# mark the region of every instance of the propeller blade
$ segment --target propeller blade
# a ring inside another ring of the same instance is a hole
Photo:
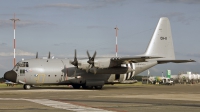
[[[49,60],[50,58],[50,53],[49,51],[48,58]]]
[[[88,51],[87,52],[87,53],[89,60],[87,61],[90,65],[91,63],[93,68],[94,66],[94,60],[96,56],[96,55],[97,54],[95,50],[95,54],[94,52],[93,57],[90,57],[90,55]]]
[[[96,50],[95,53],[94,53],[92,58],[94,59],[96,56]],[[93,61],[94,61],[94,60],[93,59]]]
[[[91,57],[87,49],[87,54],[89,59],[91,59]]]
[[[75,48],[75,52],[74,57],[75,55],[74,60],[76,63],[77,61],[77,55],[76,50]]]
[[[76,56],[77,58],[76,48],[75,50],[75,57],[77,60]]]
[[[38,59],[38,51],[36,54],[36,59]]]
[[[78,66],[78,61],[76,55],[77,55],[76,50],[75,48],[74,59],[74,61],[70,61],[71,64],[75,66]]]

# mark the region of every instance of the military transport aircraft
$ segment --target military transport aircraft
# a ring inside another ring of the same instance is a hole
[[[38,52],[36,55],[36,59],[23,60],[17,63],[12,70],[8,71],[4,74],[4,78],[13,82],[24,84],[24,89],[30,89],[32,85],[40,85],[44,84],[53,85],[72,85],[74,89],[78,89],[81,87],[84,89],[89,89],[93,88],[98,89],[102,89],[103,85],[107,83],[122,82],[158,64],[162,64],[171,62],[175,63],[194,62],[196,61],[192,60],[175,60],[175,57],[172,37],[170,23],[167,17],[162,17],[159,21],[148,47],[144,54],[130,57],[110,57],[96,58],[96,50],[92,58],[87,50],[88,59],[77,59],[76,50],[75,51],[75,55],[73,60],[65,59],[50,59],[50,53],[47,59],[38,59]]]

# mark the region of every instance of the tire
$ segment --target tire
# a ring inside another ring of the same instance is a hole
[[[72,85],[74,89],[80,89],[80,85]]]
[[[27,90],[31,88],[31,86],[27,84],[24,84],[23,88]]]
[[[88,86],[82,85],[82,88],[85,89],[93,89],[93,86]]]
[[[82,84],[82,89],[87,89],[87,86],[83,85]]]
[[[94,86],[96,90],[97,89],[102,89],[103,86],[102,85],[100,86]]]

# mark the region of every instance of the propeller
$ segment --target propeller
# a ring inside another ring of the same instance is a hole
[[[70,63],[75,66],[78,66],[78,62],[76,54],[76,48],[75,50],[74,59],[75,60],[70,62]]]
[[[87,50],[87,54],[89,59],[87,62],[91,65],[92,65],[93,68],[94,66],[94,60],[96,56],[96,50],[95,53],[94,52],[93,56],[92,58]]]
[[[38,59],[38,51],[36,54],[36,59]]]
[[[96,54],[96,50],[94,53],[92,57],[90,55],[88,51],[87,50],[88,59],[90,60],[87,61],[89,64],[88,68],[86,70],[87,73],[90,68],[94,68],[94,72],[96,75],[96,69],[94,65],[94,60],[96,56],[97,52]]]

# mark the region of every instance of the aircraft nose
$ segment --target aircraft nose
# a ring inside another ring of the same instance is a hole
[[[15,71],[11,70],[9,71],[7,71],[4,75],[4,79],[14,82],[16,82],[17,77],[17,73]]]

